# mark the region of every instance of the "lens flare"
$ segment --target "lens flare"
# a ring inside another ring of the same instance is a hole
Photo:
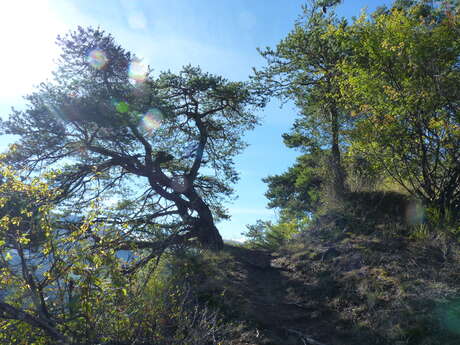
[[[92,67],[99,70],[103,68],[107,63],[108,59],[106,55],[102,50],[98,49],[94,49],[88,54],[87,61]]]
[[[116,110],[120,113],[127,113],[129,110],[129,105],[125,102],[117,102],[115,106]]]
[[[424,209],[421,203],[416,201],[414,201],[410,203],[406,209],[406,221],[410,224],[414,225],[423,223],[423,222],[425,218],[425,214]]]
[[[136,82],[141,83],[146,79],[148,72],[148,66],[142,63],[143,62],[139,59],[134,59],[131,63],[129,67],[129,77],[132,81]]]
[[[453,333],[460,335],[460,299],[455,299],[441,305],[437,308],[438,315],[442,326],[446,329]]]
[[[158,129],[160,127],[163,120],[163,116],[160,110],[155,108],[152,108],[144,115],[141,121],[140,126],[147,134],[151,135],[154,129]]]

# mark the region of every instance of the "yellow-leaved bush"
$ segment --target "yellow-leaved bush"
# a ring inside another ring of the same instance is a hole
[[[133,265],[145,253],[132,251],[128,254],[117,249],[120,238],[119,233],[100,220],[103,208],[95,201],[86,218],[71,217],[60,214],[58,201],[61,191],[53,187],[53,180],[59,176],[58,172],[31,178],[7,165],[0,162],[0,344],[43,345],[61,343],[80,343],[102,344],[116,341],[121,344],[143,343],[186,344],[188,339],[195,341],[206,341],[205,337],[216,337],[216,314],[200,308],[187,298],[190,293],[186,288],[186,283],[171,278],[173,274],[168,268],[168,255],[157,262],[152,262],[129,274],[128,266]],[[206,328],[197,332],[197,326]]]

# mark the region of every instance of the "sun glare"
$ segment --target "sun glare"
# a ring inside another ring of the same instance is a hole
[[[54,43],[57,35],[67,30],[66,25],[58,19],[57,14],[52,10],[51,5],[48,1],[32,1],[20,0],[10,1],[6,0],[0,2],[0,29],[2,33],[0,37],[0,43],[4,52],[0,56],[0,63],[3,67],[2,74],[1,93],[3,98],[14,97],[31,91],[32,87],[50,76],[53,65],[53,60],[59,53]]]

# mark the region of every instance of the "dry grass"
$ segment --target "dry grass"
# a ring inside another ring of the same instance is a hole
[[[436,237],[414,239],[402,236],[385,228],[358,234],[326,224],[324,229],[304,233],[288,243],[276,253],[229,246],[220,255],[204,254],[203,259],[206,264],[199,293],[205,301],[212,301],[229,327],[226,340],[222,344],[240,345],[244,344],[301,345],[308,339],[327,345],[380,345],[456,345],[460,344],[460,262],[460,247]]]
[[[340,317],[327,321],[339,323],[345,322],[353,327],[349,330],[350,336],[363,339],[361,344],[460,344],[460,338],[455,329],[460,327],[460,312],[456,300],[460,294],[460,259],[458,245],[449,245],[449,251],[445,249],[446,244],[441,241],[412,241],[403,237],[391,237],[348,233],[341,239],[334,238],[327,240],[322,236],[309,235],[303,238],[302,245],[296,244],[295,250],[288,248],[277,260],[303,280],[306,286],[317,286],[328,297],[320,299],[310,294],[314,299],[313,303],[318,310],[332,310]]]

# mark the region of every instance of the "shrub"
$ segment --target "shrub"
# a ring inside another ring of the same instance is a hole
[[[305,228],[309,221],[307,218],[299,220],[294,220],[281,222],[274,224],[269,221],[264,221],[258,220],[256,224],[247,226],[248,230],[247,232],[243,233],[248,239],[246,243],[248,247],[271,250],[278,250],[285,242],[289,240],[295,235]]]

